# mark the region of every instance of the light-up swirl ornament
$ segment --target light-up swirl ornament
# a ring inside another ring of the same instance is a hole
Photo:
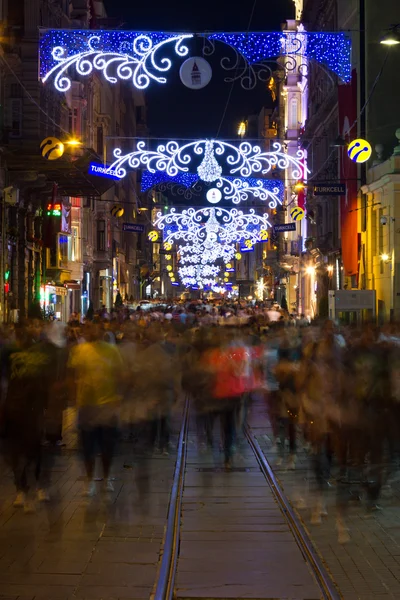
[[[178,269],[182,282],[186,285],[194,285],[192,279],[197,278],[196,283],[200,285],[211,285],[203,283],[205,278],[209,279],[220,268],[213,264],[220,260],[227,264],[233,259],[236,251],[236,244],[241,241],[246,240],[252,245],[260,241],[260,232],[272,226],[267,215],[257,215],[252,208],[247,214],[235,208],[229,210],[220,208],[207,207],[197,210],[190,208],[178,213],[173,207],[167,215],[158,214],[153,225],[163,231],[164,240],[168,243],[176,243],[179,257],[180,268],[184,269],[181,273]]]
[[[127,168],[135,169],[144,166],[152,173],[162,171],[173,177],[180,173],[186,173],[193,170],[192,162],[200,156],[204,156],[197,168],[197,172],[200,178],[208,183],[215,182],[221,186],[223,168],[216,158],[223,158],[229,175],[236,175],[247,178],[254,174],[265,175],[275,168],[280,169],[292,169],[291,178],[302,180],[309,171],[304,163],[304,151],[299,149],[295,156],[288,155],[279,142],[273,142],[271,151],[263,151],[261,147],[244,141],[237,147],[227,142],[212,140],[200,140],[181,145],[175,141],[170,141],[165,144],[160,144],[156,150],[147,150],[145,141],[137,142],[137,149],[126,154],[122,154],[122,149],[117,148],[113,151],[116,159],[108,169],[116,171],[121,178],[126,176]]]
[[[94,71],[101,71],[107,81],[114,84],[121,80],[131,79],[134,86],[139,89],[144,89],[148,87],[151,80],[163,84],[167,81],[165,77],[157,74],[168,72],[173,64],[169,58],[164,57],[158,60],[156,54],[162,48],[170,43],[175,43],[175,53],[180,57],[186,56],[190,50],[182,41],[192,38],[192,34],[173,35],[155,45],[150,36],[144,34],[136,37],[133,41],[133,53],[105,51],[96,48],[96,43],[101,43],[101,35],[93,35],[87,41],[88,50],[68,56],[64,47],[56,46],[51,50],[52,57],[57,64],[50,69],[42,79],[43,83],[54,76],[54,85],[59,92],[67,92],[71,86],[71,79],[66,73],[69,68],[74,66],[78,75],[85,76],[89,75]],[[110,68],[116,69],[114,75],[110,73]]]
[[[261,180],[257,181],[252,185],[242,179],[236,178],[232,180],[223,177],[222,176],[216,184],[217,187],[221,189],[225,200],[232,200],[232,204],[239,204],[240,202],[248,200],[250,196],[258,198],[263,201],[270,200],[269,204],[269,208],[273,209],[282,204],[282,199],[280,195],[280,188],[277,186],[270,190],[265,188]]]

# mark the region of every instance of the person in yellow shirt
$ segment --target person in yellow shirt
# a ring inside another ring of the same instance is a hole
[[[95,459],[98,449],[101,454],[104,477],[107,491],[114,491],[113,485],[110,479],[110,471],[117,441],[119,428],[119,415],[122,396],[120,387],[122,380],[122,359],[116,346],[105,342],[99,325],[89,324],[85,327],[84,336],[85,342],[72,347],[70,354],[68,365],[72,373],[73,386],[78,412],[78,425],[87,478],[87,484],[86,495],[93,496],[96,491],[94,480]]]

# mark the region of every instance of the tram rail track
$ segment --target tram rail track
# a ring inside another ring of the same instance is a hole
[[[167,523],[158,575],[154,593],[151,597],[155,600],[172,600],[174,596],[174,586],[178,563],[183,492],[186,466],[187,444],[189,432],[189,421],[190,403],[188,398],[184,406],[182,426],[179,437],[177,457],[167,519]],[[338,600],[342,598],[311,541],[308,534],[283,491],[270,465],[250,427],[246,424],[245,435],[249,445],[253,452],[262,473],[276,500],[301,551],[305,561],[309,565],[321,593],[322,600]]]
[[[324,566],[310,539],[301,522],[283,491],[271,467],[250,427],[246,424],[245,433],[248,442],[254,453],[260,468],[276,499],[302,552],[303,556],[310,567],[319,586],[323,595],[324,600],[340,600],[341,596],[338,591],[331,577]]]
[[[171,600],[173,597],[175,577],[177,568],[181,514],[181,509],[186,462],[188,431],[189,423],[189,399],[186,398],[183,412],[182,423],[178,442],[177,457],[174,474],[167,519],[167,524],[164,541],[160,566],[154,596],[154,600]]]

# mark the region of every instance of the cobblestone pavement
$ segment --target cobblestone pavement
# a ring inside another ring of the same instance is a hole
[[[102,482],[98,480],[98,494],[91,500],[82,497],[83,471],[77,450],[73,410],[66,414],[66,432],[64,436],[67,446],[57,453],[52,473],[51,502],[39,505],[35,514],[24,514],[23,509],[12,508],[15,492],[11,473],[1,464],[0,473],[0,600],[107,600],[149,598],[156,580],[161,543],[163,538],[175,460],[175,451],[170,455],[153,458],[134,456],[131,443],[122,443],[114,468],[115,492],[111,494],[101,492]]]
[[[254,402],[249,415],[249,423],[292,505],[296,508],[308,532],[313,543],[331,574],[345,600],[391,600],[400,598],[400,486],[393,485],[391,490],[384,490],[379,503],[383,510],[368,516],[362,502],[354,502],[349,505],[348,521],[350,540],[347,544],[339,544],[335,527],[336,520],[335,507],[336,492],[334,486],[326,493],[328,516],[324,518],[321,525],[311,525],[310,520],[313,501],[313,480],[306,451],[300,447],[295,471],[288,470],[284,464],[280,467],[276,466],[277,456],[273,449],[272,431],[267,417],[264,403],[260,400]]]

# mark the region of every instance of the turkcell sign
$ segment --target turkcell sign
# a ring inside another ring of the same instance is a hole
[[[274,228],[274,232],[278,233],[292,231],[296,231],[296,223],[284,223],[286,224],[282,224],[274,225],[273,230]]]
[[[346,195],[346,184],[342,183],[331,184],[329,183],[323,183],[314,186],[314,196],[342,196]]]
[[[116,170],[111,170],[108,166],[101,164],[95,163],[91,163],[89,167],[88,173],[91,175],[99,176],[116,180],[122,179],[117,174]]]
[[[123,231],[127,232],[142,233],[144,232],[144,225],[133,223],[123,223],[122,227]]]

